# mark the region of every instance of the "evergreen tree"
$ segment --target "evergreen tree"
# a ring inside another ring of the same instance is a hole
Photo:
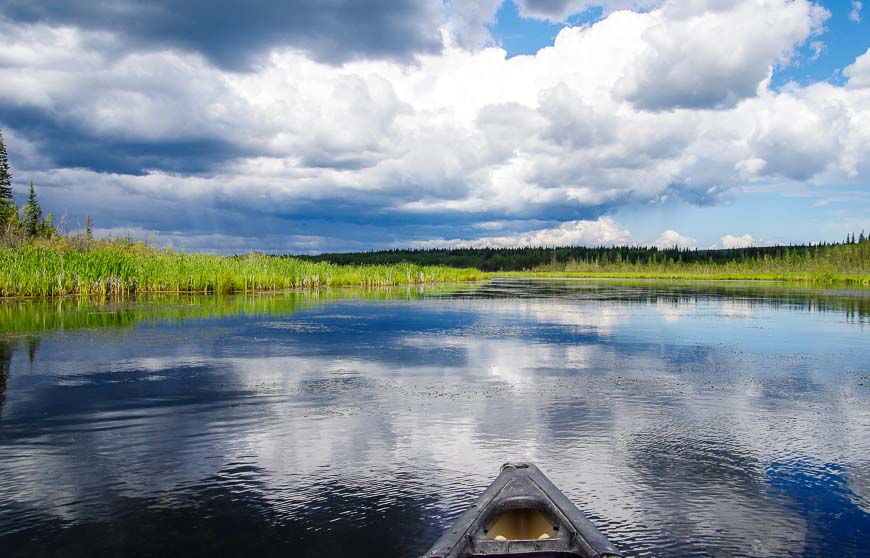
[[[29,193],[28,201],[24,209],[24,216],[25,232],[28,237],[36,237],[40,230],[40,226],[42,222],[42,211],[36,196],[34,187],[31,181]]]
[[[0,225],[5,224],[8,219],[14,214],[15,204],[12,187],[12,175],[10,169],[5,144],[0,130]]]
[[[859,236],[859,243],[864,243],[867,239],[867,238],[863,229],[862,230]]]
[[[86,217],[86,238],[88,241],[92,241],[94,237],[93,236],[92,220],[89,214]]]

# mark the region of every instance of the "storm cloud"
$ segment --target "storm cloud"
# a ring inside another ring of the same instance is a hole
[[[134,0],[107,0],[99,2],[72,2],[65,0],[4,0],[0,5],[0,15],[13,22],[29,24],[38,23],[123,34],[122,50],[179,48],[201,53],[218,66],[233,70],[250,69],[261,60],[263,54],[276,47],[290,47],[304,52],[320,62],[336,63],[363,58],[388,58],[408,61],[420,52],[438,53],[442,45],[438,28],[440,13],[436,2],[415,0],[294,0],[283,2],[272,0],[248,0],[242,4],[232,0],[156,0],[145,2]]]

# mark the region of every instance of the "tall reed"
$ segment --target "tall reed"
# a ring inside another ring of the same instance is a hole
[[[458,269],[441,266],[422,266],[411,264],[344,266],[327,263],[309,262],[290,257],[274,257],[258,254],[231,257],[161,250],[131,242],[95,242],[84,248],[59,240],[0,248],[0,296],[56,296],[80,294],[121,295],[163,292],[220,293],[262,291],[295,288],[318,288],[332,286],[356,286],[367,287],[477,280],[486,276],[475,269]]]
[[[766,254],[736,257],[730,260],[696,259],[684,261],[679,257],[653,257],[644,261],[629,261],[619,258],[605,258],[570,259],[566,262],[554,262],[536,267],[531,274],[583,277],[653,278],[674,279],[765,280],[792,281],[870,285],[870,241],[857,244],[844,244],[803,247],[792,249],[785,247],[779,255]]]

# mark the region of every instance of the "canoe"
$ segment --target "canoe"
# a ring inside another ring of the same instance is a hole
[[[533,464],[509,464],[503,465],[499,475],[474,504],[441,537],[422,558],[467,558],[490,557],[561,558],[574,557],[589,558],[622,557],[617,550],[567,497]]]

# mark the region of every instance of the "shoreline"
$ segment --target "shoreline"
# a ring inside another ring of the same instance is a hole
[[[73,246],[61,241],[0,249],[0,298],[50,298],[69,295],[126,296],[137,294],[222,294],[349,286],[366,288],[408,285],[428,285],[486,279],[487,274],[476,269],[418,265],[409,263],[382,265],[343,265],[309,262],[290,257],[275,257],[258,254],[238,256],[223,256],[162,250],[135,243],[98,241],[85,247]]]
[[[0,302],[23,301],[56,301],[93,299],[116,300],[126,300],[138,298],[186,296],[184,297],[210,297],[256,295],[291,295],[296,294],[313,295],[338,291],[357,291],[368,294],[387,293],[392,290],[433,289],[470,285],[491,281],[491,277],[484,278],[410,283],[378,284],[339,284],[271,289],[256,289],[224,291],[160,290],[141,290],[120,293],[84,292],[48,295],[0,295]]]
[[[558,270],[539,267],[528,271],[484,271],[471,267],[462,268],[406,262],[378,264],[343,264],[311,261],[295,257],[254,254],[231,256],[178,252],[126,241],[91,241],[83,243],[64,238],[55,239],[0,249],[0,298],[118,297],[144,295],[267,293],[294,290],[314,292],[322,289],[346,287],[367,289],[470,283],[500,278],[616,280],[775,282],[797,285],[870,287],[870,277],[861,258],[869,245],[865,243],[853,249],[857,254],[854,265],[837,265],[820,262],[810,265],[800,262],[779,261],[754,263],[760,270],[732,262],[721,265],[685,263],[652,264],[645,270],[638,264],[603,264],[601,268]]]
[[[825,274],[821,275],[805,272],[783,273],[733,273],[727,272],[710,274],[686,272],[588,272],[558,271],[534,271],[518,272],[491,272],[490,277],[511,278],[509,277],[543,279],[582,279],[593,280],[598,279],[617,280],[622,279],[635,280],[682,281],[704,281],[737,282],[745,281],[779,283],[852,286],[870,286],[870,275],[832,274]]]

